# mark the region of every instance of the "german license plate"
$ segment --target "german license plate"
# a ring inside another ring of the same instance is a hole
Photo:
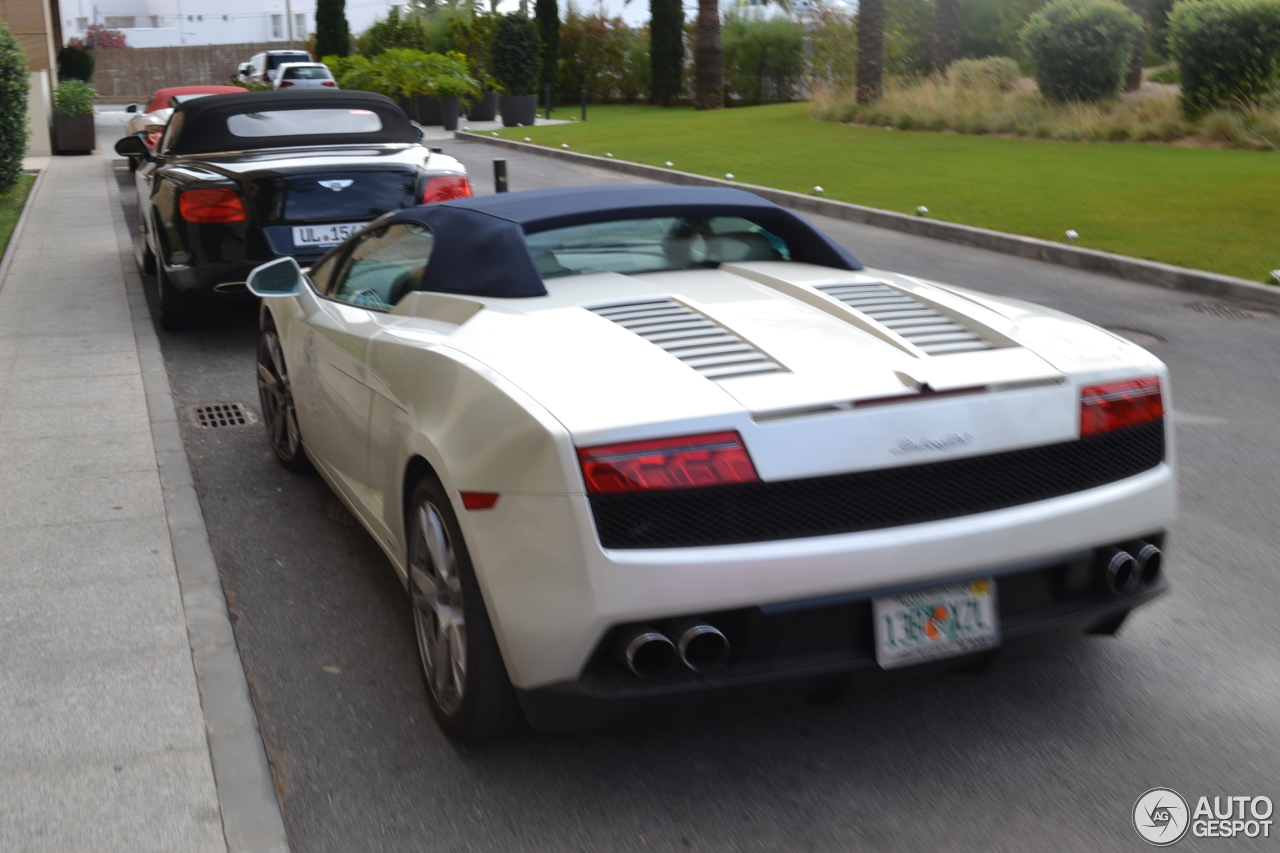
[[[295,247],[303,247],[322,246],[329,247],[337,245],[362,228],[367,223],[350,223],[346,224],[337,224],[298,226],[293,227],[293,240]]]
[[[890,669],[997,647],[1001,643],[995,601],[995,584],[990,578],[969,581],[872,599],[875,628],[877,661],[882,668]]]

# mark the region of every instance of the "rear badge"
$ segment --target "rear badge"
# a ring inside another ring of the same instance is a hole
[[[334,180],[321,180],[316,183],[335,192],[340,192],[353,184],[353,179],[338,179]]]
[[[967,446],[973,442],[973,437],[967,433],[951,433],[941,438],[922,438],[915,440],[905,437],[888,449],[895,455],[899,455],[933,451],[947,451]]]

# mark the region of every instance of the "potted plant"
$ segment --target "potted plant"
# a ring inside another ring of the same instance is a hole
[[[540,42],[536,27],[528,17],[519,13],[513,13],[501,17],[497,24],[492,47],[492,76],[501,84],[505,93],[498,99],[504,127],[531,125],[535,122],[537,107],[536,87],[541,73]]]
[[[69,80],[58,85],[55,91],[55,117],[54,121],[55,149],[60,153],[91,153],[96,146],[93,106],[97,93],[89,84],[79,80]]]
[[[441,121],[444,130],[452,131],[457,129],[460,97],[467,95],[474,95],[479,89],[476,80],[470,76],[466,58],[462,53],[451,52],[447,54],[429,54],[425,66],[428,92],[438,99]]]

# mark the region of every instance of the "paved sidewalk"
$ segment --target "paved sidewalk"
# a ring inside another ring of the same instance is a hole
[[[54,157],[48,164],[0,290],[0,849],[7,851],[207,851],[287,849],[269,778],[242,746],[262,751],[229,626],[210,554],[204,574],[179,577],[208,547],[158,347],[136,281],[129,283],[102,157]],[[222,740],[205,716],[213,706],[230,698],[241,726]],[[275,816],[246,833],[237,797],[247,789],[254,809],[269,804]],[[226,784],[239,773],[245,784]]]

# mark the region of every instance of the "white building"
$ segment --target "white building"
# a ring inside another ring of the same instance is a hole
[[[62,30],[65,38],[83,37],[89,25],[95,23],[124,32],[130,48],[166,46],[279,42],[282,49],[307,39],[315,29],[315,0],[62,0],[58,5],[63,17]],[[403,0],[353,0],[346,5],[346,15],[352,34],[358,34],[379,19],[385,18],[393,6],[403,6]]]

